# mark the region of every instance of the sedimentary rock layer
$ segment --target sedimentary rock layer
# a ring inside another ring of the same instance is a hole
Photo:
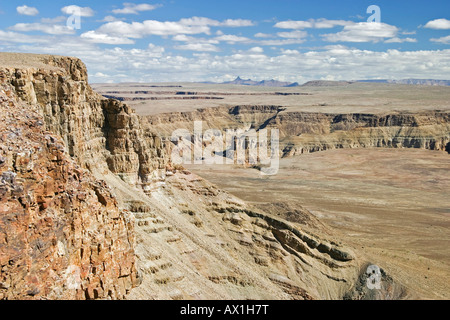
[[[135,254],[134,216],[128,212],[120,209],[108,186],[95,178],[70,158],[61,139],[46,130],[42,116],[31,106],[17,101],[13,89],[8,85],[0,84],[0,290],[0,299],[83,299],[106,298],[117,299],[124,298],[131,289],[138,284]]]

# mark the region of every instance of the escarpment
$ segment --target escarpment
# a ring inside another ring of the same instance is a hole
[[[41,299],[341,299],[352,291],[360,273],[361,262],[356,253],[318,225],[312,226],[314,219],[293,219],[287,221],[246,203],[186,170],[173,168],[168,155],[168,137],[171,131],[194,120],[205,120],[205,128],[226,128],[231,124],[238,128],[245,124],[248,129],[269,128],[278,122],[284,111],[276,106],[246,106],[202,110],[195,114],[176,114],[141,118],[128,106],[119,101],[105,98],[95,93],[88,84],[86,68],[80,60],[73,58],[23,54],[22,59],[32,61],[27,65],[16,67],[10,64],[0,67],[2,121],[0,167],[0,298],[15,299],[30,298]],[[330,134],[327,125],[332,117],[328,115],[301,115],[304,124],[308,123],[311,132]],[[285,137],[298,129],[294,123],[285,123],[280,130]]]
[[[249,106],[219,107],[207,109],[200,109],[190,112],[183,112],[146,116],[146,121],[154,128],[168,137],[177,128],[185,128],[192,131],[193,120],[202,121],[205,129],[215,128],[221,130],[240,128],[246,130],[254,129],[258,131],[264,129],[279,129],[281,157],[286,157],[300,154],[339,148],[363,148],[376,147],[399,148],[419,148],[433,150],[448,151],[448,146],[450,142],[450,113],[446,111],[393,112],[381,114],[305,112],[294,112],[285,107],[259,105]]]
[[[109,187],[103,182],[97,180],[87,171],[82,168],[68,155],[61,139],[45,129],[43,118],[29,105],[17,101],[13,88],[2,81],[0,85],[0,241],[0,299],[120,299],[125,297],[138,282],[135,255],[134,217],[128,212],[121,210]]]
[[[42,56],[42,62],[52,69],[31,67],[23,69],[17,69],[9,67],[2,68],[3,78],[13,86],[18,97],[29,104],[37,107],[37,111],[44,117],[46,129],[59,135],[64,141],[64,145],[70,156],[76,158],[81,166],[101,175],[109,170],[134,184],[150,184],[152,179],[159,179],[158,174],[163,171],[167,162],[162,150],[163,146],[157,135],[141,128],[140,123],[132,109],[116,100],[107,99],[94,92],[87,82],[87,71],[85,65],[78,59],[66,57]]]

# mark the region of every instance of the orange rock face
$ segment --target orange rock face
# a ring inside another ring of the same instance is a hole
[[[0,299],[114,299],[123,298],[129,290],[138,284],[134,251],[134,217],[126,211],[121,211],[108,186],[103,181],[98,181],[86,170],[81,168],[66,153],[63,143],[59,138],[44,129],[44,119],[28,105],[17,102],[13,89],[4,83],[0,86]]]

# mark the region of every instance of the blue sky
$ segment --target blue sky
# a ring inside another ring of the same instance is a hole
[[[0,1],[0,51],[44,53],[75,56],[81,58],[87,65],[91,82],[114,82],[227,81],[239,76],[256,80],[269,79],[304,82],[314,79],[341,80],[423,78],[450,79],[450,0],[408,1],[357,1],[239,0],[216,1],[192,0],[170,0],[135,2],[111,1],[24,1]],[[378,11],[366,12],[372,4],[379,8],[380,20],[367,20]]]

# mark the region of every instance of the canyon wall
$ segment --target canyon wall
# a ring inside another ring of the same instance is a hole
[[[87,82],[87,71],[85,66],[79,59],[66,57],[43,56],[44,63],[53,68],[24,68],[20,69],[12,68],[2,68],[2,76],[5,82],[10,83],[14,88],[18,98],[32,106],[37,106],[36,111],[43,116],[46,129],[58,135],[63,139],[66,150],[70,156],[76,158],[81,166],[101,175],[109,171],[119,175],[132,184],[149,184],[163,174],[165,166],[168,161],[164,156],[163,147],[159,138],[155,133],[141,128],[140,122],[132,109],[116,100],[107,99],[94,92]]]
[[[338,239],[306,210],[300,214],[305,216],[289,222],[280,211],[277,215],[255,208],[186,170],[172,168],[168,154],[170,133],[183,125],[192,125],[192,120],[205,120],[205,128],[269,128],[278,122],[284,111],[276,106],[246,106],[204,109],[196,112],[140,118],[124,103],[97,95],[88,84],[86,68],[80,60],[66,57],[21,55],[21,59],[40,62],[22,67],[0,66],[2,122],[0,165],[0,298],[13,299],[246,299],[340,299],[353,290],[363,264],[355,253]],[[329,135],[330,115],[300,115],[310,131]],[[284,121],[281,130],[285,138],[303,126],[297,127],[294,119]]]
[[[44,120],[34,107],[18,101],[12,87],[4,83],[5,73],[0,69],[3,81],[0,85],[0,288],[0,299],[122,299],[138,284],[135,253],[134,215],[120,209],[108,186],[103,182],[97,180],[86,170],[80,167],[68,154],[62,139],[45,129]]]
[[[280,152],[282,157],[339,148],[360,148],[377,147],[400,148],[419,148],[433,150],[448,151],[450,147],[450,115],[449,111],[405,112],[392,112],[381,114],[364,114],[356,113],[340,114],[317,112],[299,112],[291,111],[285,107],[257,105],[253,106],[218,107],[187,112],[154,115],[145,117],[148,125],[167,137],[178,128],[184,128],[193,131],[193,121],[202,121],[204,130],[213,128],[221,130],[241,128],[245,130],[254,129],[258,131],[264,129],[278,129],[280,137]]]

